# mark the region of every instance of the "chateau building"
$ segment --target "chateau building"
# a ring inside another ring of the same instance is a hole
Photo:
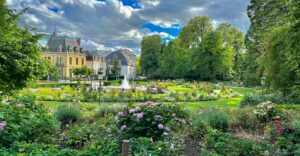
[[[121,49],[116,51],[115,51],[108,54],[105,58],[107,65],[110,68],[108,69],[112,69],[115,58],[116,59],[120,61],[120,65],[121,71],[120,76],[127,76],[127,78],[134,78],[136,74],[136,55],[131,51],[127,49]]]
[[[59,79],[70,78],[74,77],[73,76],[73,71],[75,68],[79,68],[85,66],[86,64],[86,56],[83,50],[83,48],[81,48],[81,39],[79,38],[76,39],[64,36],[57,36],[56,31],[54,31],[49,40],[47,44],[48,51],[43,52],[43,56],[48,59],[50,60],[51,64],[57,67],[59,71]]]
[[[94,75],[99,75],[98,72],[101,72],[100,76],[103,78],[106,74],[106,62],[104,56],[97,53],[96,51],[90,52],[87,51],[86,54],[86,65],[91,69],[92,69]]]

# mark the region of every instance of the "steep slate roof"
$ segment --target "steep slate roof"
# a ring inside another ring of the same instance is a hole
[[[54,31],[47,44],[50,51],[51,52],[69,52],[69,49],[72,49],[73,52],[76,48],[79,50],[80,50],[80,39],[76,39],[64,36],[57,37],[59,36],[56,35],[56,31]]]
[[[105,61],[104,56],[100,54],[95,51],[89,52],[91,51],[87,51],[85,52],[87,61]]]
[[[128,50],[123,49],[121,50],[115,51],[109,54],[105,57],[107,64],[112,65],[115,58],[121,61],[121,65],[124,66],[134,65],[135,63],[135,56],[133,52],[132,54],[132,52]]]

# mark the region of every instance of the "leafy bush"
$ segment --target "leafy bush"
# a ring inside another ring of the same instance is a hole
[[[75,106],[69,105],[65,105],[67,106],[62,106],[58,107],[56,113],[55,111],[55,116],[57,119],[58,120],[64,124],[70,124],[77,121],[81,118],[82,114],[80,108],[79,108]]]
[[[103,83],[104,86],[108,86],[112,85],[112,82],[108,81],[104,81],[104,85]]]
[[[245,156],[250,155],[265,155],[265,153],[273,152],[275,147],[268,145],[268,143],[262,142],[257,143],[249,140],[240,140],[227,133],[225,133],[215,130],[211,130],[205,137],[205,152],[210,153],[216,153],[219,155],[241,155]]]
[[[201,118],[197,117],[194,119],[193,120],[193,126],[195,131],[195,135],[197,135],[201,137],[202,137],[206,134],[208,130],[208,126],[207,123],[204,122]]]
[[[228,116],[225,112],[215,109],[208,109],[210,110],[205,110],[197,117],[199,118],[203,121],[207,123],[213,128],[225,131],[227,130],[229,124],[229,120]]]
[[[295,101],[291,99],[286,97],[279,93],[274,93],[272,94],[249,94],[245,95],[242,101],[241,102],[241,106],[255,106],[261,103],[266,101],[270,101],[276,104],[287,104],[292,103]]]
[[[180,146],[180,144],[182,145],[183,143],[177,140],[161,141],[154,141],[150,138],[139,137],[141,138],[136,138],[130,139],[130,148],[131,154],[136,155],[166,155],[164,156],[171,155],[181,155],[185,154],[183,152],[184,150],[182,146]]]
[[[139,104],[134,108],[130,109],[126,109],[123,111],[118,113],[116,117],[117,126],[120,128],[121,136],[123,138],[151,137],[155,140],[161,139],[164,133],[166,134],[177,129],[186,125],[187,121],[188,113],[182,109],[179,105],[171,104],[158,104],[151,102],[147,102]]]
[[[260,124],[259,120],[258,120],[256,115],[253,113],[254,109],[255,108],[250,107],[246,107],[238,110],[232,110],[230,113],[230,123],[229,123],[231,128],[234,129],[238,129],[240,128],[250,130],[256,130],[259,128]]]
[[[108,115],[114,115],[112,116],[118,115],[116,114],[122,110],[122,108],[120,107],[113,107],[107,106],[103,106],[99,108],[95,115],[96,117],[97,118],[104,117]]]
[[[0,103],[0,143],[0,147],[10,147],[14,142],[23,141],[30,141],[37,140],[42,137],[46,135],[50,135],[54,133],[57,128],[57,124],[52,116],[48,115],[47,111],[42,105],[38,105],[30,100],[24,97],[23,100],[25,101],[27,100],[31,102],[27,103],[16,103],[12,102],[7,104]],[[20,99],[16,101],[21,101],[22,98],[18,98]]]
[[[272,102],[268,101],[261,103],[255,108],[253,112],[261,122],[265,123],[270,121],[272,120],[279,119],[283,117],[283,115],[280,109],[276,108]]]

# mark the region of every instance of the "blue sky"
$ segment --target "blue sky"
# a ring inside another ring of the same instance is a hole
[[[28,8],[28,10],[22,17],[25,23],[30,26],[35,27],[39,33],[50,34],[56,25],[59,34],[74,37],[78,37],[82,38],[83,48],[90,50],[113,50],[121,48],[128,48],[138,53],[140,50],[140,43],[143,37],[156,34],[161,36],[164,41],[172,40],[176,38],[180,32],[182,27],[187,24],[190,19],[196,16],[210,16],[215,26],[220,23],[227,22],[240,29],[241,31],[246,32],[249,26],[249,21],[247,17],[246,10],[249,0],[61,0],[57,1],[41,0],[7,0],[7,4],[10,8],[20,10],[23,8]]]

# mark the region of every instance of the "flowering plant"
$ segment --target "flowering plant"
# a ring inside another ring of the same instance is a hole
[[[160,139],[163,135],[167,135],[171,132],[177,130],[174,128],[178,128],[187,124],[186,120],[188,116],[187,112],[185,112],[182,108],[177,105],[171,104],[159,104],[152,102],[142,103],[137,105],[131,109],[126,109],[123,111],[118,113],[116,117],[116,121],[118,128],[119,126],[121,136],[124,138],[150,137],[156,140]]]
[[[281,117],[281,111],[275,107],[274,108],[274,104],[270,101],[265,101],[267,102],[264,102],[258,105],[254,111],[253,112],[261,122],[267,122],[273,120],[282,118]]]

